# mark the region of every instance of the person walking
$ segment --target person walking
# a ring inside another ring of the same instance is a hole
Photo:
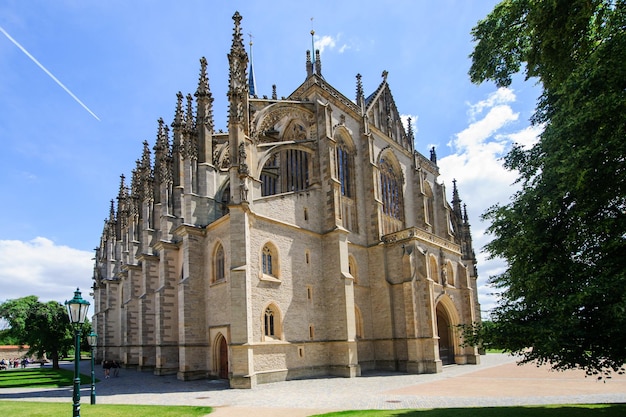
[[[103,367],[105,378],[106,379],[108,379],[110,375],[110,370],[112,366],[111,362],[107,360],[106,360],[104,361],[103,362]]]

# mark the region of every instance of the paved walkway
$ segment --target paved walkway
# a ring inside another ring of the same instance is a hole
[[[525,405],[569,403],[626,403],[626,376],[615,375],[605,382],[583,377],[582,371],[551,372],[545,367],[531,365],[517,366],[513,358],[506,355],[491,354],[481,357],[481,365],[445,366],[443,373],[422,375],[368,373],[358,378],[321,378],[264,384],[250,390],[229,390],[225,381],[202,380],[198,381],[179,381],[173,376],[155,376],[151,373],[122,369],[118,377],[104,378],[101,367],[97,367],[95,376],[101,380],[96,386],[97,404],[207,405],[216,408],[210,417],[304,417],[332,411],[355,409],[385,409]],[[53,389],[0,389],[0,400],[61,401],[71,402],[72,387]],[[82,385],[81,402],[89,402],[89,385]],[[90,361],[82,361],[81,372],[90,375]],[[68,368],[73,369],[72,364],[63,364]]]

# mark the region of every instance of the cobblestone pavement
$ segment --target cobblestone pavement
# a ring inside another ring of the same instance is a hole
[[[626,403],[626,376],[615,375],[604,382],[585,377],[582,371],[551,372],[547,368],[530,365],[516,366],[514,358],[506,355],[491,354],[481,357],[481,365],[454,365],[444,367],[444,372],[437,374],[411,375],[400,373],[366,373],[360,378],[320,378],[264,384],[250,390],[230,390],[225,381],[206,380],[194,381],[179,381],[173,376],[156,376],[151,373],[125,369],[120,370],[119,376],[105,379],[101,367],[96,367],[96,377],[100,379],[96,386],[97,404],[205,405],[215,407],[211,417],[241,417],[253,414],[257,417],[303,417],[331,411],[354,409],[386,409],[528,405],[578,403]],[[0,389],[0,400],[61,401],[72,402],[72,387],[37,389]],[[82,403],[89,403],[90,385],[81,385]],[[90,361],[82,361],[81,372],[90,375]],[[62,364],[71,370],[73,364]]]

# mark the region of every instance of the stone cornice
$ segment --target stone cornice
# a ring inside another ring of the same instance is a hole
[[[176,228],[173,232],[174,235],[182,237],[189,235],[201,236],[205,236],[205,228],[189,224],[182,224]]]
[[[391,243],[395,243],[408,240],[418,240],[438,246],[456,254],[461,256],[461,250],[460,246],[454,243],[428,232],[414,227],[386,235],[382,237],[382,241],[387,244]]]

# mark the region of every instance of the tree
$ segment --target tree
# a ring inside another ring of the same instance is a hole
[[[8,334],[21,344],[29,346],[28,355],[35,354],[41,357],[45,354],[52,362],[55,369],[59,369],[59,358],[66,355],[73,346],[74,332],[65,308],[59,303],[55,301],[50,301],[46,303],[39,302],[38,297],[34,296],[28,296],[0,303],[0,317],[4,318],[9,324],[10,328]]]
[[[491,222],[488,231],[494,238],[485,248],[491,257],[503,257],[507,262],[506,271],[490,278],[490,283],[500,291],[501,299],[491,315],[493,325],[488,329],[466,333],[469,341],[477,336],[484,337],[489,344],[522,355],[522,362],[549,363],[555,369],[582,368],[589,374],[606,374],[620,369],[626,359],[626,206],[626,6],[625,0],[505,0],[471,31],[476,42],[469,74],[474,83],[492,80],[500,87],[511,85],[513,75],[523,71],[527,79],[536,79],[543,90],[531,122],[544,127],[538,142],[528,150],[515,144],[505,159],[505,168],[518,171],[520,189],[507,205],[494,205],[482,216]]]

